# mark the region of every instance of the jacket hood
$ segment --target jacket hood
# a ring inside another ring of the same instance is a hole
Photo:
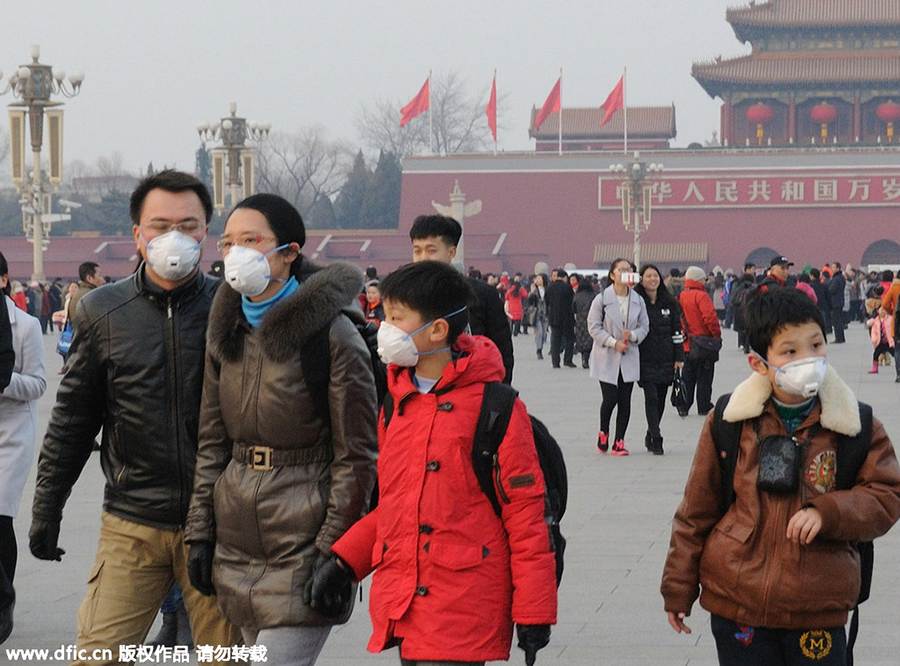
[[[823,427],[840,434],[854,436],[860,432],[861,426],[857,401],[855,395],[833,368],[829,365],[823,382],[818,394],[821,411],[820,421]],[[723,413],[723,419],[731,423],[759,417],[762,413],[765,405],[772,393],[772,386],[768,377],[755,372],[736,387]]]
[[[684,289],[696,289],[705,290],[705,285],[699,281],[686,279],[684,281]]]
[[[343,310],[353,305],[364,284],[364,274],[360,268],[345,262],[336,262],[325,267],[315,264],[301,255],[300,288],[289,297],[273,306],[263,319],[258,329],[265,353],[272,360],[280,363],[295,357],[306,340],[327,325]],[[240,356],[242,336],[238,332],[250,329],[241,309],[241,294],[223,282],[216,295],[210,314],[207,343],[214,357],[236,360]]]
[[[505,369],[500,352],[492,341],[484,336],[461,334],[453,346],[454,361],[445,367],[440,380],[435,388],[439,390],[452,385],[458,387],[476,383],[502,381],[505,376]],[[411,391],[417,390],[412,382],[411,373],[404,372],[405,368],[391,364],[388,368],[388,389],[398,398]]]

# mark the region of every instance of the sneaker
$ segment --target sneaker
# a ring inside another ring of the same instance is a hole
[[[543,358],[542,350],[537,350],[536,354],[538,360],[543,360],[544,356]]]
[[[630,455],[625,446],[624,440],[618,440],[613,443],[610,453],[611,455],[624,456]]]
[[[603,432],[599,432],[597,443],[598,450],[602,453],[606,453],[609,448],[608,438],[608,434]]]

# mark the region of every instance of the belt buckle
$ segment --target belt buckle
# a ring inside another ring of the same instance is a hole
[[[250,452],[250,467],[255,470],[260,471],[268,471],[274,469],[271,462],[272,458],[272,450],[270,447],[262,446],[252,446]]]

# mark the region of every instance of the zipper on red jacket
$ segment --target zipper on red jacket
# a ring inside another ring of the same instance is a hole
[[[495,482],[499,497],[504,504],[509,504],[511,501],[505,492],[502,485],[501,478],[501,468],[499,462],[499,453],[494,453],[492,465],[493,466]]]

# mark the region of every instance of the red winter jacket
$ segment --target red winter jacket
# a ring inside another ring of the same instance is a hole
[[[711,299],[702,283],[694,280],[685,280],[684,287],[679,296],[679,300],[686,326],[685,333],[684,350],[686,355],[690,348],[689,336],[702,335],[721,338],[721,330],[717,314]]]
[[[487,337],[462,335],[453,349],[462,355],[444,370],[442,378],[429,394],[421,394],[414,386],[408,369],[390,365],[387,374],[395,406],[388,431],[380,420],[378,472],[380,497],[378,507],[353,526],[332,548],[362,579],[374,569],[369,605],[373,632],[367,649],[377,653],[403,638],[402,657],[412,660],[488,661],[509,659],[514,624],[553,624],[556,620],[555,558],[544,518],[544,483],[525,406],[517,400],[506,436],[499,450],[500,483],[509,503],[502,503],[502,519],[498,517],[477,482],[471,459],[474,432],[486,381],[502,381],[505,371],[500,354]]]
[[[506,294],[505,299],[508,305],[508,316],[510,320],[517,321],[523,319],[523,298],[527,298],[528,295],[525,289],[514,283],[513,287],[509,288]]]

